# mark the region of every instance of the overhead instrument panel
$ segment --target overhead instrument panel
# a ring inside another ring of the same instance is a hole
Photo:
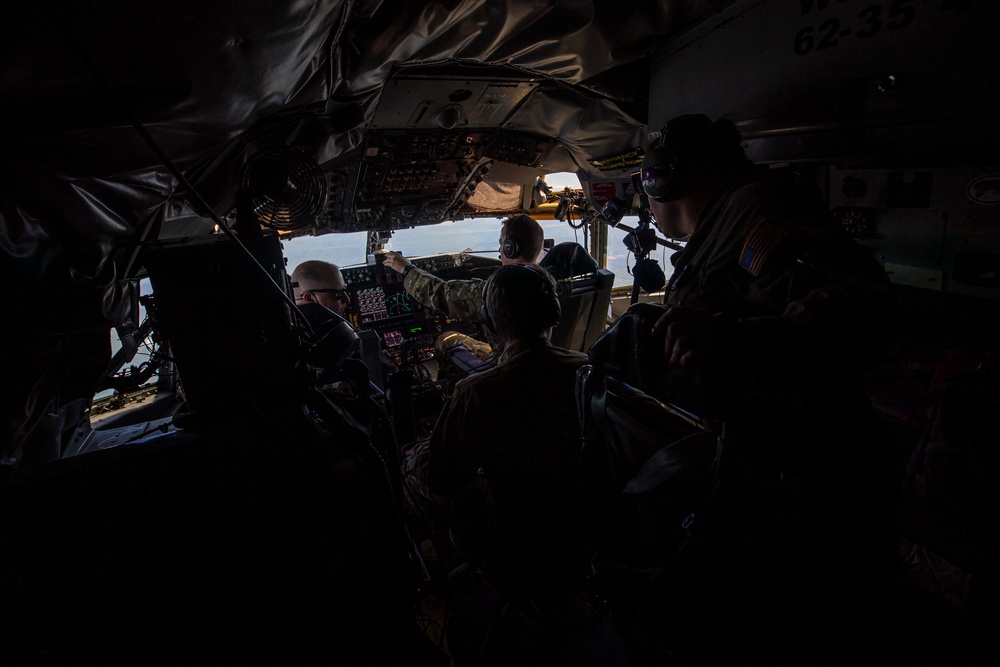
[[[535,78],[504,68],[496,68],[487,72],[484,68],[449,65],[423,68],[411,67],[398,70],[383,89],[370,129],[381,131],[389,129],[450,129],[463,128],[478,129],[503,127],[539,85]]]
[[[367,140],[364,159],[360,166],[354,200],[354,217],[362,227],[390,229],[439,221],[454,212],[488,172],[489,166],[482,161],[488,146],[495,141],[495,133],[455,131],[371,133]]]
[[[472,206],[467,203],[483,180],[503,185],[508,192],[511,184],[532,187],[544,157],[557,143],[557,139],[524,131],[518,115],[543,86],[543,82],[525,72],[506,67],[488,67],[451,63],[432,65],[406,66],[396,69],[380,93],[376,110],[365,128],[363,144],[325,165],[337,194],[332,196],[327,216],[318,226],[337,232],[388,230],[411,227],[483,214],[483,205]],[[527,170],[498,169],[496,174],[490,175],[492,168],[510,165]]]
[[[524,167],[534,167],[556,141],[547,138],[499,130],[422,130],[400,131],[370,131],[363,146],[363,158],[335,175],[343,185],[343,196],[329,210],[328,227],[335,231],[358,231],[396,229],[436,223],[445,220],[459,219],[472,210],[462,208],[497,161]]]

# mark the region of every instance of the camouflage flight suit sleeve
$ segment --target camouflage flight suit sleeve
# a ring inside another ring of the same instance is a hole
[[[832,357],[841,356],[844,363],[864,363],[877,355],[893,330],[894,300],[888,279],[881,267],[867,252],[844,235],[824,234],[796,236],[790,233],[776,243],[773,260],[767,259],[756,266],[756,274],[747,267],[753,263],[747,256],[747,250],[760,243],[760,236],[783,235],[783,221],[773,222],[765,220],[757,223],[747,235],[739,267],[750,274],[746,297],[774,309],[776,317],[745,318],[744,325],[752,334],[752,340],[759,344],[763,336],[778,344],[784,355],[794,351],[800,356],[813,356],[819,349]]]
[[[426,307],[445,313],[452,318],[472,323],[481,323],[482,289],[484,282],[478,279],[445,281],[415,266],[408,273],[404,281],[404,288],[408,294]]]
[[[668,304],[704,308],[739,320],[758,361],[767,349],[789,362],[799,354],[823,350],[829,354],[863,354],[875,350],[888,330],[893,307],[889,283],[880,265],[862,248],[829,224],[821,212],[756,187],[745,187],[727,198],[706,226],[703,237],[688,243],[693,252],[678,263],[668,291]]]

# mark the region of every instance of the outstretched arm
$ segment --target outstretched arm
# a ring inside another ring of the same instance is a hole
[[[386,254],[383,264],[388,267],[401,274],[410,263],[408,259],[400,253],[393,251],[391,251]]]
[[[483,281],[475,279],[445,281],[421,269],[415,267],[409,270],[404,281],[404,288],[412,297],[425,306],[446,314],[452,318],[474,323],[481,322],[482,291]]]

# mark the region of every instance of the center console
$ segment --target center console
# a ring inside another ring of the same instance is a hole
[[[403,276],[383,265],[384,253],[377,253],[373,263],[341,268],[352,301],[347,316],[358,329],[375,331],[381,339],[387,356],[402,369],[433,359],[435,339],[444,331],[457,331],[476,337],[482,337],[479,325],[448,318],[446,314],[426,308],[409,296],[403,287]],[[500,261],[462,253],[429,256],[409,260],[416,266],[445,280],[479,278],[485,278],[500,265]]]

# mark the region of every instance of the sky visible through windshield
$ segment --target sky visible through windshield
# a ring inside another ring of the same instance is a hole
[[[396,231],[386,245],[386,249],[398,251],[410,258],[436,254],[469,250],[498,258],[499,234],[502,220],[494,218],[483,218],[436,224]],[[365,264],[366,233],[360,232],[347,234],[333,233],[317,236],[306,236],[282,242],[288,274],[302,261],[317,259],[330,262],[339,266]],[[615,286],[630,286],[633,280],[629,270],[636,260],[622,243],[627,233],[612,227],[609,231],[607,268],[615,274]],[[552,239],[555,244],[573,240],[588,248],[583,229],[575,230],[566,221],[540,221],[546,239]],[[550,174],[545,180],[555,192],[567,187],[580,188],[579,181],[575,174]],[[650,257],[658,261],[668,278],[672,270],[669,257],[672,252],[659,246]],[[141,347],[131,365],[138,365],[149,358],[147,348]],[[117,332],[112,331],[112,354],[120,348]],[[635,216],[623,218],[623,223],[633,227],[639,222]],[[150,289],[148,280],[142,280],[141,293],[148,294]],[[100,394],[96,398],[108,397],[113,393],[109,390]]]
[[[496,218],[481,218],[435,224],[395,231],[386,244],[386,249],[400,252],[408,258],[468,250],[498,257],[499,233],[502,221]],[[347,234],[329,234],[313,237],[300,237],[282,243],[289,273],[301,262],[314,259],[324,260],[340,266],[351,266],[365,263],[366,233],[360,232]],[[633,283],[629,271],[635,260],[623,243],[626,232],[612,227],[609,231],[607,268],[615,273],[615,286],[627,286]],[[555,244],[572,240],[588,247],[583,228],[575,231],[566,221],[540,221],[546,239],[552,239]],[[575,174],[551,174],[545,180],[555,192],[565,187],[580,188],[579,181]],[[672,269],[668,259],[672,252],[659,247],[650,256],[658,261],[668,277]],[[623,223],[633,227],[639,222],[635,216],[623,218]]]

